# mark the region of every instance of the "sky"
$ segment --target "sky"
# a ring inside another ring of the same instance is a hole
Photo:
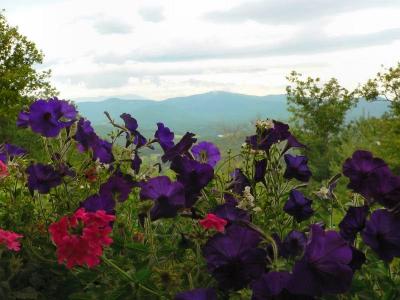
[[[36,44],[45,54],[44,64],[37,68],[52,70],[52,82],[60,92],[61,98],[78,99],[87,97],[136,95],[155,100],[221,90],[244,94],[263,95],[284,93],[288,83],[285,77],[294,69],[306,76],[320,77],[323,81],[335,76],[341,84],[350,89],[372,77],[384,67],[394,66],[400,59],[400,0],[172,0],[1,0],[0,7],[4,9],[9,23],[18,26],[20,31]]]

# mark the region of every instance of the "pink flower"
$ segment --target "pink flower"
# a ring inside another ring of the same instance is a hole
[[[77,265],[82,266],[86,264],[89,268],[96,266],[100,263],[100,258],[103,252],[103,248],[110,245],[113,241],[109,236],[112,230],[110,226],[110,222],[115,220],[115,216],[107,214],[105,211],[101,210],[94,212],[86,212],[83,207],[75,212],[72,216],[63,216],[61,220],[50,225],[49,230],[53,241],[57,248],[57,253],[59,264],[66,263],[67,268],[72,268]]]
[[[11,231],[6,231],[2,229],[0,229],[0,244],[2,244],[6,246],[9,250],[15,251],[19,251],[21,246],[19,241],[17,239],[21,238],[24,236]]]
[[[0,179],[8,176],[9,175],[7,166],[4,162],[0,160]]]
[[[203,228],[208,229],[213,228],[219,232],[224,232],[227,221],[224,219],[220,218],[214,214],[208,213],[205,218],[199,221],[200,224]]]

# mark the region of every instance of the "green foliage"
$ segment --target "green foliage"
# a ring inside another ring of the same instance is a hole
[[[331,159],[337,157],[337,150],[340,143],[340,133],[344,126],[346,114],[357,103],[356,92],[351,92],[341,86],[334,77],[325,84],[321,84],[319,78],[310,78],[302,79],[301,74],[294,71],[287,78],[289,82],[287,89],[289,110],[292,114],[291,120],[295,126],[294,131],[299,139],[308,146],[306,153],[310,159],[312,168],[314,172],[314,179],[318,181],[329,178],[332,174],[329,166]]]

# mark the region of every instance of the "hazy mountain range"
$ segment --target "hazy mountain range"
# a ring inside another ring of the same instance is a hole
[[[162,101],[144,100],[139,96],[130,99],[110,98],[100,101],[93,101],[98,99],[88,99],[89,101],[76,103],[81,114],[90,120],[101,135],[108,132],[111,128],[103,112],[108,111],[112,117],[118,120],[121,113],[129,113],[138,120],[140,130],[147,136],[152,134],[156,128],[156,123],[161,121],[173,130],[177,134],[182,134],[189,130],[203,137],[215,137],[219,135],[225,135],[238,130],[250,130],[251,122],[262,117],[287,121],[290,115],[287,109],[286,95],[278,95],[256,96],[224,92],[210,92],[186,97],[171,98]],[[361,100],[357,106],[349,112],[347,119],[352,120],[362,116],[380,116],[389,109],[386,102],[375,102],[371,103]]]

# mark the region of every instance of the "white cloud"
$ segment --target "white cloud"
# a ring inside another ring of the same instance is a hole
[[[392,65],[396,63],[400,41],[400,2],[393,0],[334,0],[291,0],[287,1],[233,0],[205,0],[201,1],[171,0],[167,3],[160,0],[137,1],[121,0],[112,2],[104,0],[11,1],[5,0],[4,5],[9,21],[16,26],[45,52],[45,67],[53,68],[53,82],[66,98],[128,94],[137,94],[157,99],[217,90],[222,90],[261,95],[284,92],[286,83],[285,76],[295,68],[304,74],[328,78],[335,75],[345,86],[354,87],[378,71],[381,64]]]

